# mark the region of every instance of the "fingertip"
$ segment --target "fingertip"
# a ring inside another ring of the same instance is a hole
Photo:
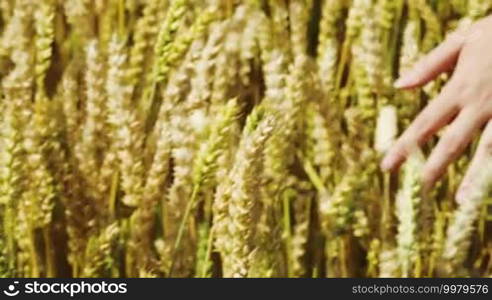
[[[420,79],[419,75],[415,72],[411,72],[406,74],[399,78],[394,82],[394,87],[397,89],[406,89],[411,88],[417,85],[418,85]]]
[[[384,158],[381,163],[380,166],[383,171],[390,171],[394,168],[395,162],[395,155],[391,153],[388,153]]]
[[[400,167],[401,163],[403,163],[406,158],[408,152],[406,151],[404,146],[400,140],[399,142],[395,143],[392,147],[387,153],[383,159],[380,165],[382,170],[385,171],[394,171]]]
[[[397,89],[401,89],[405,87],[405,81],[401,78],[400,78],[395,81],[393,86]]]

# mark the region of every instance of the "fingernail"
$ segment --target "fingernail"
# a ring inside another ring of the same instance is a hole
[[[403,88],[414,85],[418,82],[419,78],[419,75],[415,72],[412,72],[405,74],[394,82],[394,87],[398,89]]]

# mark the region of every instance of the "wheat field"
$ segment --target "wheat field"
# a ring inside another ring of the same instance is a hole
[[[397,173],[383,173],[378,167],[383,154],[427,102],[435,97],[450,76],[443,75],[422,89],[401,92],[393,88],[394,80],[459,26],[467,26],[492,11],[492,0],[0,0],[0,277],[486,277],[492,277],[492,204],[488,192],[488,171],[462,203],[456,203],[453,197],[469,162],[476,142],[453,164],[432,191],[422,192],[420,177],[422,164],[438,137],[413,154]]]

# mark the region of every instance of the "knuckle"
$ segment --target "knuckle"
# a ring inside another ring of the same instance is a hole
[[[490,119],[492,118],[492,106],[490,105],[491,101],[492,100],[482,100],[480,99],[475,102],[468,105],[466,109],[469,110],[470,122],[476,122],[476,123],[481,125],[485,123]]]
[[[453,158],[459,155],[461,151],[462,146],[461,145],[457,140],[454,140],[454,141],[446,143],[443,147],[442,151],[442,155],[445,157],[449,158]]]
[[[422,127],[420,132],[417,138],[417,143],[420,144],[424,143],[427,140],[434,134],[434,131],[432,127],[430,122],[428,122]]]
[[[472,105],[471,105],[475,112],[483,113],[487,113],[492,110],[491,107],[491,96],[485,93],[479,93],[480,89],[478,89],[476,93],[475,99],[476,99]]]
[[[399,155],[403,156],[407,156],[417,145],[416,146],[417,143],[411,137],[407,136],[403,137],[402,137],[401,141],[397,150]]]
[[[453,158],[460,154],[461,151],[463,147],[463,136],[459,133],[454,131],[450,131],[448,130],[441,140],[442,144],[441,148],[441,152],[444,157],[448,157]]]
[[[428,109],[428,106],[415,120],[413,126],[414,129],[420,131],[427,129],[425,128],[428,128],[432,121],[434,119],[432,115],[433,113],[432,111]]]
[[[430,113],[422,113],[419,117],[415,122],[411,135],[408,139],[409,144],[411,142],[414,148],[417,144],[421,144],[427,140],[434,133],[433,126],[434,119]]]
[[[469,86],[471,85],[466,84],[466,79],[462,79],[460,75],[456,72],[447,84],[445,85],[441,91],[441,96],[451,103],[455,103],[454,99],[460,99],[467,95],[469,91]]]

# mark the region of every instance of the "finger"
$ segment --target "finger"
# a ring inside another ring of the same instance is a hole
[[[473,196],[473,193],[489,180],[486,172],[489,172],[491,168],[492,158],[492,121],[489,121],[485,129],[482,134],[480,141],[474,156],[462,181],[456,195],[457,202],[462,204],[467,199]]]
[[[468,108],[462,110],[454,121],[448,127],[434,149],[423,169],[423,180],[425,188],[430,188],[442,175],[445,171],[448,165],[462,153],[473,137],[475,132],[481,127],[485,120],[476,117],[481,114],[474,108]]]
[[[442,127],[448,123],[456,114],[458,110],[457,102],[451,99],[452,93],[448,92],[451,87],[446,87],[436,99],[430,102],[427,106],[417,117],[389,151],[383,160],[381,166],[383,170],[395,170],[403,162],[408,154],[412,152],[413,149],[423,144]]]
[[[424,85],[432,80],[442,73],[451,70],[456,64],[460,51],[464,45],[466,34],[461,30],[452,34],[442,43],[427,55],[421,59],[413,66],[411,70],[403,74],[394,84],[396,88],[408,89]]]

